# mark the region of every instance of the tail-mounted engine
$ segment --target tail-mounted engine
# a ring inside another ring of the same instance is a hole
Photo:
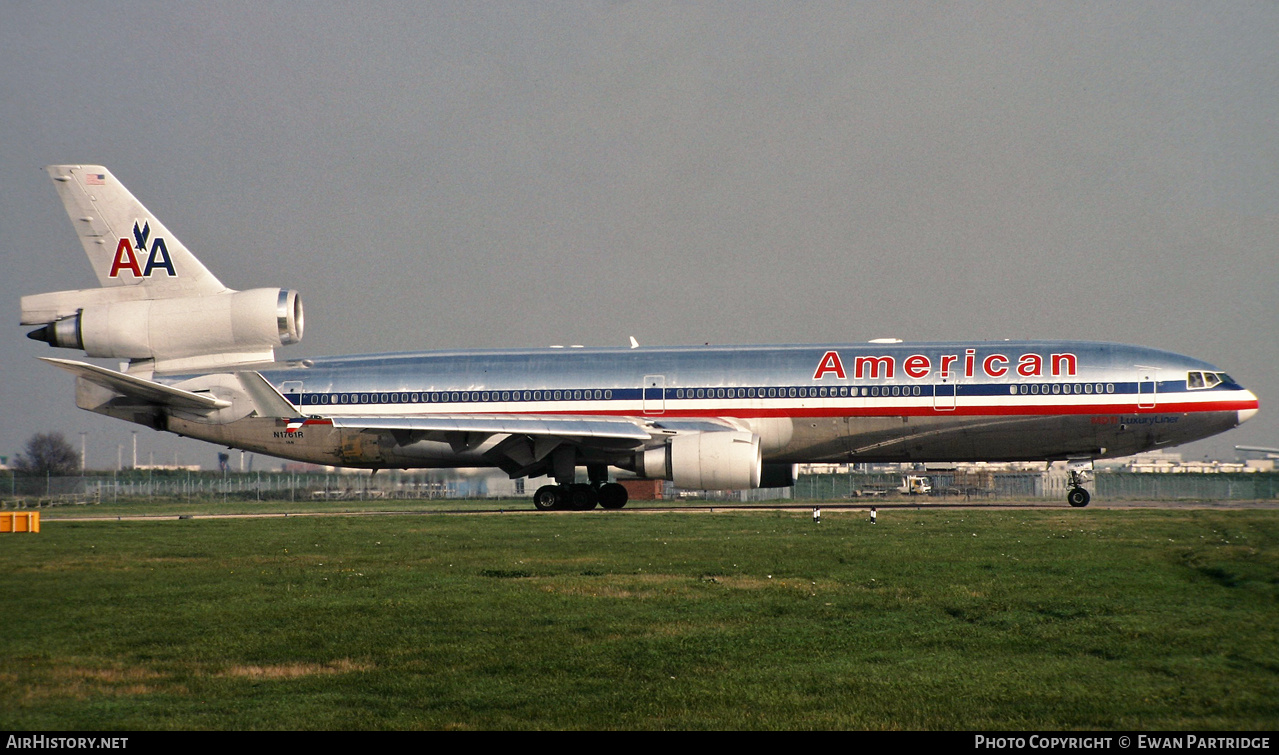
[[[303,335],[304,323],[302,302],[297,291],[271,288],[197,296],[150,299],[131,298],[131,289],[103,289],[45,294],[23,298],[23,324],[44,324],[27,336],[57,347],[83,350],[88,356],[153,361],[156,370],[179,369],[274,360],[274,347],[297,343]]]

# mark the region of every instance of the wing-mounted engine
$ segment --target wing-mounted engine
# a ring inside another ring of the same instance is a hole
[[[151,362],[151,370],[160,372],[211,368],[274,360],[274,348],[299,342],[303,334],[304,319],[302,301],[297,291],[271,288],[224,292],[210,295],[154,299],[136,299],[127,294],[138,289],[104,289],[62,292],[23,297],[22,325],[43,325],[27,335],[56,347],[83,350],[87,356]]]
[[[677,487],[695,490],[751,489],[760,487],[762,472],[762,453],[759,435],[742,431],[712,431],[686,433],[673,436],[668,443],[635,454],[633,462],[634,471],[643,478],[672,480]]]

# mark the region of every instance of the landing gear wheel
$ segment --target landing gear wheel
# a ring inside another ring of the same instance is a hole
[[[573,484],[568,486],[566,496],[568,508],[577,511],[588,511],[594,509],[599,501],[595,489],[587,484]]]
[[[625,506],[628,500],[628,494],[625,487],[617,483],[608,483],[603,485],[599,488],[598,495],[599,502],[602,508],[607,509],[620,509]]]
[[[1083,488],[1077,487],[1071,489],[1068,493],[1067,499],[1069,504],[1073,507],[1086,507],[1090,501],[1090,494]]]
[[[536,509],[543,511],[548,511],[557,509],[564,497],[561,492],[561,488],[553,485],[547,485],[539,488],[535,493],[533,497],[533,503]]]

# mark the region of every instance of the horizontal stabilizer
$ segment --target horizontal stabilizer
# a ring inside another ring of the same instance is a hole
[[[232,406],[230,402],[207,395],[183,390],[90,364],[63,359],[39,357],[44,361],[66,370],[87,381],[128,397],[150,404],[200,412],[208,412]]]

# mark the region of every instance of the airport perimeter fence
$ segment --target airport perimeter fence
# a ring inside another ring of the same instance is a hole
[[[92,504],[128,500],[162,499],[196,501],[235,500],[286,501],[324,501],[495,497],[488,494],[483,480],[474,478],[442,479],[429,473],[383,472],[376,475],[360,474],[314,474],[259,472],[229,474],[205,473],[151,474],[142,472],[68,477],[27,477],[10,475],[0,476],[0,509],[32,508],[56,505]]]
[[[1279,498],[1279,473],[1131,473],[1109,472],[1096,475],[1096,495],[1102,499],[1117,500],[1270,500]]]
[[[374,474],[258,472],[221,474],[206,472],[172,473],[129,472],[69,477],[26,477],[0,474],[0,510],[157,499],[193,501],[242,500],[277,501],[320,501],[525,498],[537,485],[480,476],[449,476],[441,471],[386,471]],[[1063,499],[1067,485],[1064,473],[1046,475],[1034,472],[930,472],[906,473],[925,477],[930,490],[924,495],[908,495],[902,491],[903,473],[800,474],[793,489],[747,491],[756,495],[695,493],[697,498],[750,501],[781,497],[796,501],[951,500],[974,501]],[[1279,473],[1141,473],[1099,472],[1089,486],[1097,500],[1279,500]]]
[[[793,498],[797,500],[826,500],[889,498],[894,499],[914,498],[985,499],[1019,499],[1055,497],[1046,492],[1042,473],[987,473],[977,474],[929,471],[931,472],[821,474],[801,475],[797,478]],[[928,493],[909,494],[903,490],[904,474],[927,478]]]
[[[1067,478],[1064,472],[1045,474],[1037,472],[947,472],[927,471],[908,474],[926,477],[931,490],[925,495],[909,495],[902,491],[903,473],[885,474],[824,474],[802,475],[796,480],[793,496],[795,500],[833,500],[870,498],[913,499],[923,498],[961,500],[1056,500],[1064,498],[1067,487]],[[1097,500],[1274,500],[1279,498],[1279,473],[1137,473],[1104,471],[1096,473],[1088,486]]]

